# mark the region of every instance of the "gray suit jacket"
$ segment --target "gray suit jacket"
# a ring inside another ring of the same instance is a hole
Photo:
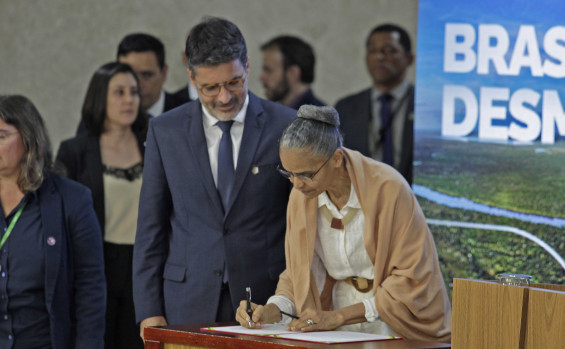
[[[372,119],[371,89],[370,88],[353,95],[348,96],[338,101],[335,107],[340,115],[341,131],[344,135],[344,146],[351,149],[359,151],[366,156],[371,157],[369,142],[370,123]],[[414,111],[414,90],[411,84],[406,100],[407,106],[405,115],[397,115],[394,117],[403,117],[405,121],[403,131],[403,137],[400,162],[396,167],[411,186],[413,179],[414,125],[413,115]]]
[[[245,297],[245,287],[253,287],[253,302],[264,303],[274,293],[279,275],[285,269],[284,242],[287,203],[291,187],[289,182],[275,170],[279,162],[278,141],[284,129],[297,114],[294,110],[259,98],[249,92],[250,100],[246,116],[231,200],[224,212],[212,175],[202,120],[201,103],[197,100],[174,109],[151,121],[147,136],[143,182],[141,192],[138,224],[133,261],[133,282],[136,317],[138,322],[148,317],[164,315],[169,324],[215,322],[222,285],[224,262],[228,268],[230,296],[235,309]]]

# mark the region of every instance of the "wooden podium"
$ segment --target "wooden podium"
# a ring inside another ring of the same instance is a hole
[[[230,325],[236,325],[234,323],[212,324],[180,325],[145,328],[145,349],[176,349],[199,348],[268,349],[308,348],[321,349],[390,349],[443,348],[452,348],[449,344],[409,340],[399,340],[364,342],[336,344],[325,344],[246,335],[240,335],[203,331],[199,329],[203,327],[214,327]]]
[[[465,348],[479,349],[484,348],[515,349],[544,349],[565,348],[565,285],[531,284],[530,287],[506,286],[494,281],[489,281],[454,279],[453,302],[452,344],[454,349]]]

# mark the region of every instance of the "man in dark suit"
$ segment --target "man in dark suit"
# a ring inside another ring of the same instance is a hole
[[[356,94],[343,98],[337,102],[336,107],[340,115],[341,129],[344,136],[344,145],[349,148],[357,150],[366,155],[395,167],[411,185],[413,177],[413,154],[414,88],[412,84],[406,80],[406,70],[414,61],[410,38],[405,30],[397,25],[385,24],[376,27],[371,31],[366,42],[366,64],[373,81],[373,86]]]
[[[176,91],[172,93],[173,98],[175,98],[183,100],[190,101],[194,100],[198,98],[197,93],[197,92],[194,88],[189,82],[187,85],[180,88]]]
[[[265,93],[268,99],[298,110],[303,104],[309,104],[319,106],[325,105],[325,103],[315,97],[310,86],[314,80],[315,66],[315,57],[314,52],[311,46],[300,38],[293,36],[277,36],[261,46],[263,53],[263,59],[262,72],[260,76],[260,80],[265,88]]]
[[[129,64],[134,70],[138,76],[140,87],[141,107],[151,116],[155,117],[184,103],[188,102],[188,98],[181,95],[169,94],[163,88],[167,76],[168,66],[165,62],[165,53],[164,46],[160,40],[153,36],[143,33],[127,34],[118,45],[117,59],[118,61]]]
[[[117,58],[119,62],[126,63],[132,67],[138,77],[140,89],[141,107],[148,115],[151,118],[156,117],[167,111],[177,107],[189,101],[188,94],[176,93],[172,94],[167,92],[163,89],[167,74],[168,66],[165,62],[165,53],[164,46],[160,40],[155,37],[148,34],[140,33],[134,33],[124,37],[118,45]],[[82,119],[77,128],[77,135],[86,131]]]
[[[198,92],[194,87],[189,81],[186,86],[181,87],[177,91],[173,92],[173,96],[176,98],[182,99],[187,101],[191,101],[197,99],[198,97]],[[182,53],[182,61],[184,66],[188,68],[188,64],[185,52],[183,48]]]
[[[190,31],[186,46],[190,79],[198,91],[199,99],[172,110],[151,121],[147,137],[137,232],[134,248],[133,269],[134,300],[137,320],[141,322],[141,332],[146,326],[223,321],[234,321],[234,310],[245,297],[245,288],[251,286],[255,303],[265,302],[275,290],[279,275],[285,269],[284,250],[285,216],[290,186],[276,169],[279,163],[278,140],[283,130],[297,114],[294,110],[259,98],[248,91],[249,66],[245,41],[237,26],[224,19],[208,17]]]

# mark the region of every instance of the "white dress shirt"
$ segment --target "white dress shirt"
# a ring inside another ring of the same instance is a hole
[[[218,154],[220,142],[222,135],[222,130],[216,124],[219,120],[209,114],[207,110],[202,105],[203,119],[203,127],[206,139],[209,158],[214,181],[217,187]],[[245,118],[249,101],[249,95],[247,95],[242,108],[235,117],[230,131],[233,148],[233,157],[234,169],[237,168],[237,163],[244,127]]]
[[[198,90],[194,87],[190,81],[189,81],[187,85],[188,95],[189,99],[192,100],[196,100],[199,98],[198,94]]]
[[[162,88],[160,95],[160,96],[156,103],[155,103],[149,108],[145,111],[153,117],[157,117],[163,113],[164,112],[165,102],[165,92]]]
[[[315,245],[312,271],[318,290],[322,292],[326,277],[326,272],[337,281],[334,287],[332,297],[334,309],[338,309],[362,302],[365,308],[365,317],[368,322],[342,326],[338,330],[356,331],[389,335],[394,335],[393,330],[379,318],[375,303],[374,292],[372,291],[365,293],[360,292],[343,280],[349,277],[356,276],[372,280],[374,276],[374,267],[364,247],[363,231],[365,222],[365,218],[357,196],[351,184],[349,199],[345,206],[340,210],[332,203],[325,191],[318,196],[318,215],[317,220],[318,232]],[[320,207],[327,206],[334,218],[343,219],[351,209],[358,209],[357,213],[349,223],[341,230],[331,228],[331,223],[321,212]],[[282,310],[296,315],[295,305],[285,296],[272,296],[267,303],[274,303]],[[291,322],[289,317],[283,316],[283,322]]]

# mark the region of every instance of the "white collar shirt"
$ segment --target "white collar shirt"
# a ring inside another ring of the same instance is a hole
[[[330,276],[337,280],[342,280],[353,276],[357,276],[369,279],[374,279],[374,267],[365,249],[363,233],[365,219],[359,202],[353,186],[351,186],[349,199],[345,206],[339,211],[329,198],[328,194],[324,192],[318,196],[318,231],[315,248],[315,252],[319,256]],[[335,229],[331,227],[331,222],[322,214],[320,208],[326,206],[334,218],[343,219],[351,209],[357,209],[358,211],[351,221],[341,230]]]
[[[202,119],[204,132],[207,144],[207,148],[213,177],[215,184],[217,185],[218,156],[219,146],[222,135],[222,130],[215,124],[219,121],[209,113],[203,105],[201,105],[203,117]],[[242,108],[235,117],[230,132],[233,148],[233,157],[234,169],[238,168],[237,167],[238,156],[243,133],[245,119],[249,102],[249,95],[247,95]]]
[[[165,92],[162,88],[160,95],[160,96],[156,103],[155,103],[149,108],[148,108],[146,112],[153,117],[157,117],[163,113],[164,112],[165,102]]]
[[[326,272],[337,281],[332,293],[333,309],[339,309],[353,304],[364,303],[366,323],[343,326],[338,329],[344,330],[388,334],[395,333],[380,318],[377,311],[373,292],[362,293],[342,280],[349,277],[356,276],[374,280],[374,267],[364,246],[364,232],[365,218],[358,199],[352,184],[349,199],[345,206],[340,210],[332,203],[325,191],[318,196],[318,209],[317,222],[318,232],[314,248],[315,252],[311,270],[319,292],[323,290],[326,278]],[[341,230],[332,228],[331,223],[322,213],[320,208],[325,205],[330,211],[333,217],[343,219],[351,209],[358,209],[357,213],[347,225]],[[268,303],[274,303],[281,310],[291,314],[296,314],[295,304],[285,296],[276,295],[269,298]],[[289,323],[291,318],[284,315],[282,321],[284,323]]]
[[[351,183],[350,190],[350,196],[344,207],[340,210],[332,203],[327,193],[324,192],[318,196],[318,209],[317,222],[318,232],[315,245],[315,256],[312,267],[312,271],[317,285],[325,284],[326,271],[333,278],[338,281],[334,287],[332,296],[334,309],[338,309],[361,302],[365,305],[365,317],[369,323],[379,322],[373,325],[363,324],[352,325],[347,329],[366,332],[371,327],[377,326],[380,331],[389,331],[379,318],[375,303],[373,292],[363,293],[356,290],[353,286],[346,284],[343,280],[349,277],[362,277],[370,280],[374,280],[374,267],[364,246],[364,234],[365,218],[358,198]],[[330,220],[322,214],[321,206],[326,206],[334,218],[343,219],[350,210],[358,210],[354,217],[345,225],[343,230],[332,228]],[[323,264],[317,266],[317,260]],[[320,285],[320,292],[324,288]]]

